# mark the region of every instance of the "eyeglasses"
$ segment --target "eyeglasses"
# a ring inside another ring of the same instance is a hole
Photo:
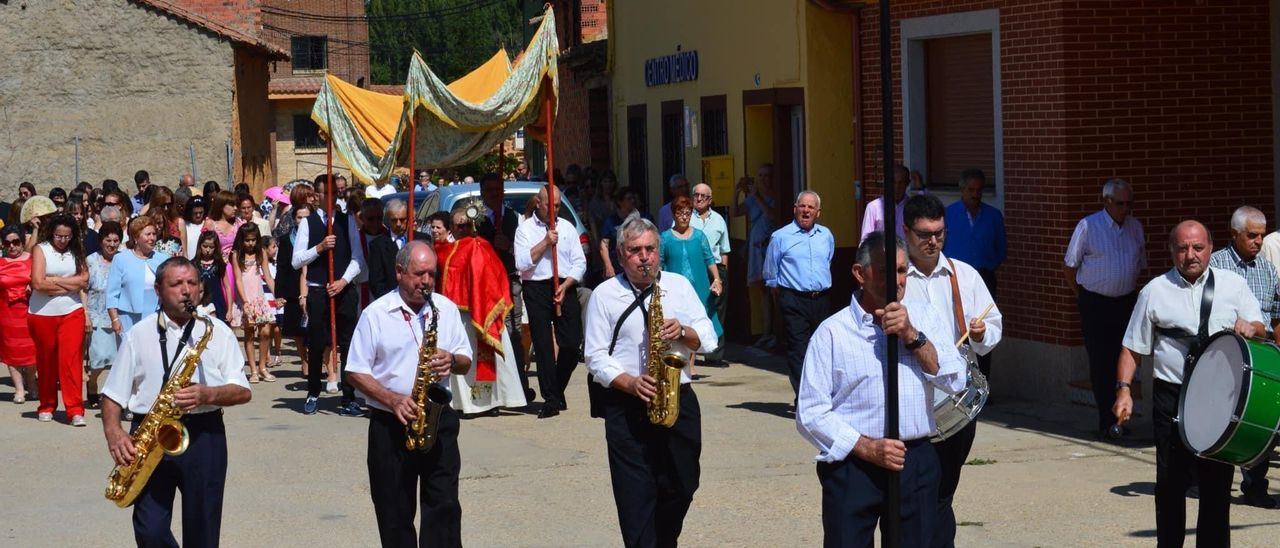
[[[1112,198],[1108,198],[1108,201],[1116,206],[1125,207],[1131,206],[1133,202],[1132,200],[1116,200]]]
[[[692,214],[691,210],[684,210],[673,213],[673,217],[678,218],[691,218]]]
[[[107,201],[103,203],[106,206],[119,206],[121,202],[117,201]]]
[[[909,230],[922,240],[927,241],[931,239],[936,238],[941,241],[945,236],[947,231],[945,227],[937,231],[929,232],[917,230],[913,228]]]
[[[21,242],[22,243],[20,239],[7,239],[3,241],[6,246],[10,246],[21,245]]]
[[[712,198],[712,194],[708,193],[694,193],[693,196],[696,199],[708,199]]]
[[[70,241],[72,237],[71,235],[53,235],[51,240],[60,241]]]

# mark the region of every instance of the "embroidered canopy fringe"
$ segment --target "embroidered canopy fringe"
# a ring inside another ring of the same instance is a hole
[[[544,104],[554,112],[558,105],[558,42],[553,9],[547,7],[541,25],[523,53],[512,64],[505,50],[500,50],[484,65],[446,86],[416,51],[410,64],[403,96],[389,95],[363,89],[327,74],[315,101],[311,117],[356,178],[367,185],[388,179],[395,167],[413,162],[417,168],[442,168],[468,163],[481,157],[517,130],[527,126],[530,137],[545,138]],[[416,159],[409,159],[411,125],[417,124]]]

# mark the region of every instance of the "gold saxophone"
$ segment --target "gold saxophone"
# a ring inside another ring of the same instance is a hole
[[[131,436],[136,454],[130,464],[114,467],[109,476],[105,496],[119,507],[124,508],[130,506],[145,486],[150,476],[164,455],[182,455],[188,447],[189,435],[181,420],[185,412],[174,402],[176,392],[189,384],[203,352],[209,343],[213,332],[213,326],[208,318],[193,315],[191,321],[199,320],[203,323],[204,331],[197,343],[183,360],[180,368],[174,372],[158,394],[155,402],[148,413]],[[195,308],[193,304],[187,303],[188,312],[193,312]]]
[[[423,342],[420,348],[419,361],[411,396],[417,407],[416,416],[406,426],[405,447],[411,451],[430,451],[436,440],[441,412],[451,402],[452,394],[437,382],[439,378],[430,365],[430,358],[436,354],[437,345],[438,310],[433,303],[430,290],[423,290],[423,294],[431,309],[432,318],[430,325],[424,333]]]
[[[668,428],[674,425],[679,415],[679,396],[681,373],[690,356],[686,353],[673,349],[668,341],[662,339],[660,334],[664,320],[660,295],[661,291],[656,270],[647,266],[643,268],[645,275],[652,278],[654,286],[649,306],[649,323],[647,327],[649,341],[646,373],[656,380],[656,394],[648,404],[647,414],[652,424]]]

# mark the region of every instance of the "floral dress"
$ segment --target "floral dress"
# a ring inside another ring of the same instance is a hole
[[[85,307],[88,320],[92,327],[88,352],[89,368],[94,369],[108,369],[117,351],[117,341],[106,306],[106,289],[111,264],[99,253],[94,253],[87,258],[89,277],[89,284],[87,290],[87,301]]]
[[[244,297],[240,302],[245,321],[252,324],[264,324],[273,322],[275,318],[275,309],[268,303],[263,290],[264,278],[256,257],[246,255],[244,267],[241,272],[240,280]]]

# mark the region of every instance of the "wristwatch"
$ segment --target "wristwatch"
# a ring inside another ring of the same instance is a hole
[[[686,330],[685,332],[685,328],[682,324],[680,327],[679,336],[680,340],[681,339],[685,338]]]
[[[924,346],[928,341],[928,340],[924,332],[917,330],[918,337],[913,341],[909,343],[905,343],[904,345],[907,350],[913,351],[918,349]]]
[[[1123,388],[1127,388],[1131,387],[1131,383],[1117,380],[1115,384],[1115,390],[1117,391]]]

